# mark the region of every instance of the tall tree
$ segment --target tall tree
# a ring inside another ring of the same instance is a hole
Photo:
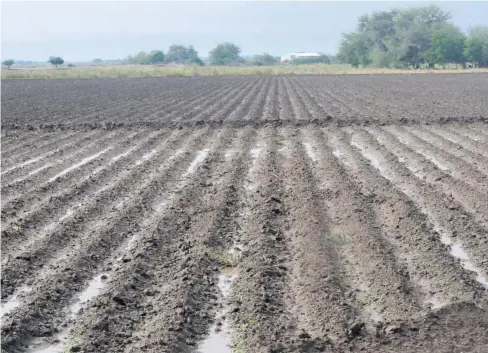
[[[411,9],[376,12],[370,15],[363,15],[358,20],[357,31],[344,35],[340,47],[338,57],[344,62],[355,66],[372,64],[376,66],[385,67],[412,66],[417,67],[426,62],[427,56],[432,57],[432,53],[427,51],[431,49],[432,34],[443,25],[447,25],[450,15],[437,6],[425,6]],[[436,38],[439,42],[446,41],[440,39],[440,31]],[[446,52],[447,57],[453,54]],[[454,40],[453,45],[459,43]]]
[[[2,65],[6,66],[8,70],[9,69],[10,69],[13,64],[14,66],[15,62],[13,59],[7,59],[2,62]]]
[[[164,62],[165,58],[163,51],[159,50],[154,50],[150,52],[147,57],[147,62],[151,64],[160,64]]]
[[[149,64],[149,58],[147,53],[143,51],[140,52],[134,56],[131,56],[131,54],[128,58],[128,62],[132,64],[136,64],[141,65]]]
[[[465,48],[464,53],[466,59],[475,65],[482,67],[488,67],[488,26],[477,26],[469,30]]]
[[[232,43],[228,42],[218,44],[209,54],[209,58],[212,65],[227,65],[233,63],[235,63],[239,61],[240,48],[236,45]]]
[[[427,60],[431,63],[443,65],[447,63],[464,63],[465,61],[463,50],[465,46],[465,36],[458,27],[451,24],[444,24],[433,31],[429,50],[427,52]]]
[[[186,64],[197,64],[201,65],[203,64],[202,60],[198,56],[197,51],[191,46],[187,47],[182,45],[171,45],[168,52],[167,52],[165,61],[169,63]]]
[[[264,66],[272,65],[278,62],[279,58],[271,55],[267,53],[262,53],[264,54],[255,55],[252,57],[251,62],[253,65]]]
[[[356,32],[351,32],[343,35],[343,40],[340,45],[338,56],[339,60],[345,63],[351,64],[353,67],[357,67],[361,65],[365,66],[370,64],[369,51],[370,43],[367,37],[364,33]]]
[[[58,68],[58,65],[62,65],[64,63],[64,59],[63,59],[60,57],[51,56],[50,58],[49,56],[48,62],[52,64],[56,68]]]

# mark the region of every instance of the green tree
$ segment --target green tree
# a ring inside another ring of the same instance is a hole
[[[148,55],[147,59],[148,63],[153,64],[160,64],[164,62],[165,58],[163,51],[157,50],[152,50]]]
[[[100,58],[96,58],[91,61],[95,64],[102,64],[103,62],[104,61]]]
[[[149,60],[148,55],[146,52],[142,51],[140,52],[134,56],[129,55],[128,60],[129,63],[133,64],[144,65],[149,64]]]
[[[398,44],[397,48],[399,61],[404,63],[406,66],[410,66],[417,68],[426,61],[427,52],[431,46],[432,30],[428,25],[421,23],[413,23],[406,31],[400,31]]]
[[[50,63],[57,68],[58,68],[58,66],[63,64],[65,60],[60,57],[50,56],[48,62]]]
[[[214,65],[226,65],[234,63],[239,62],[239,55],[241,51],[239,47],[232,43],[225,42],[217,45],[209,54],[210,63]]]
[[[362,33],[356,32],[351,32],[343,35],[343,39],[340,45],[338,54],[338,58],[341,62],[350,64],[354,67],[358,67],[361,65],[365,66],[370,64],[369,51],[370,44],[366,35]]]
[[[322,55],[314,57],[293,57],[291,61],[292,63],[297,65],[300,64],[310,64],[321,63],[330,64],[330,60],[328,56],[323,54]]]
[[[430,51],[433,32],[447,24],[451,15],[437,6],[424,6],[401,10],[396,10],[376,12],[370,15],[364,15],[359,18],[356,32],[345,34],[341,42],[338,57],[343,62],[348,63],[356,67],[360,65],[372,65],[380,67],[394,67],[409,66],[418,67],[426,61],[427,55],[432,56]],[[452,54],[445,52],[448,56]],[[437,38],[438,41],[443,41]]]
[[[464,54],[467,60],[476,65],[480,67],[488,67],[488,26],[478,26],[469,30],[465,48],[464,50]]]
[[[444,24],[433,31],[429,50],[427,52],[426,58],[429,63],[443,65],[447,63],[464,63],[465,61],[463,50],[465,46],[465,36],[458,27],[451,24]]]
[[[263,66],[267,66],[276,64],[279,60],[279,58],[271,55],[267,53],[264,53],[259,55],[255,55],[251,58],[250,62],[252,65]]]
[[[7,59],[2,62],[2,65],[6,66],[8,70],[9,69],[10,69],[13,64],[14,66],[15,62],[13,59]]]
[[[165,61],[169,63],[184,64],[194,64],[203,65],[203,61],[198,57],[198,53],[192,46],[186,47],[182,45],[171,45],[168,52],[167,52]]]

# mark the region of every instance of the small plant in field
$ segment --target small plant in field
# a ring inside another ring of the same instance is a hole
[[[244,343],[241,340],[234,338],[231,343],[230,345],[231,351],[233,353],[245,353]]]
[[[380,301],[380,298],[370,294],[366,294],[368,295],[363,296],[358,299],[361,304],[365,306],[371,305]]]
[[[337,246],[343,246],[349,243],[349,241],[346,235],[343,233],[337,230],[331,230],[328,236],[328,238],[331,242]]]
[[[209,251],[208,254],[209,259],[217,262],[223,266],[230,267],[234,267],[235,265],[235,260],[232,254],[226,252],[220,251]]]

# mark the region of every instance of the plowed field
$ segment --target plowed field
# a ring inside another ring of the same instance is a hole
[[[277,352],[488,352],[488,75],[257,77],[73,80],[2,80],[2,84],[1,239],[2,271],[2,352]]]

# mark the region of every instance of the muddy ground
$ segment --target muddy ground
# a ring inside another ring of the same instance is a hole
[[[488,104],[482,98],[488,91],[488,75],[197,78],[104,80],[2,80],[2,237],[2,352],[397,352],[488,352],[488,155]]]

